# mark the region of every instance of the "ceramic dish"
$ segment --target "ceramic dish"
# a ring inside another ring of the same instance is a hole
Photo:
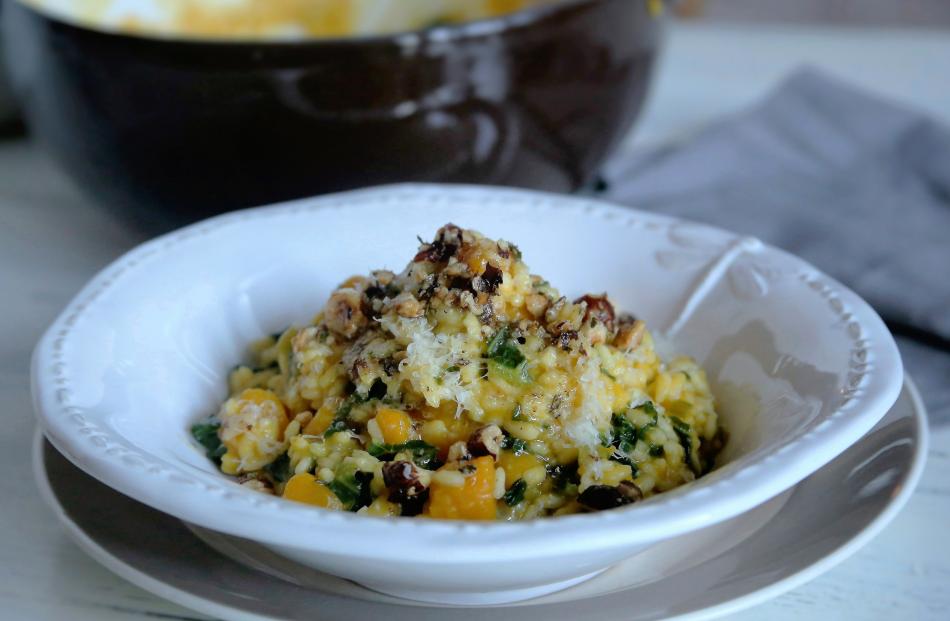
[[[15,117],[17,108],[14,99],[11,86],[10,87],[8,73],[5,64],[5,55],[3,49],[2,33],[0,35],[0,128],[6,124],[10,123]],[[4,1],[0,0],[0,20],[2,18],[4,7]]]
[[[289,621],[311,619],[316,608],[325,621],[377,618],[412,621],[439,621],[448,617],[464,621],[502,617],[515,621],[543,618],[552,621],[601,620],[706,619],[741,610],[803,584],[849,557],[882,530],[910,498],[921,474],[927,451],[927,425],[923,404],[909,379],[899,400],[875,428],[838,458],[765,506],[712,527],[681,537],[671,549],[622,563],[583,585],[515,606],[468,609],[421,606],[383,596],[353,584],[282,560],[254,543],[210,532],[213,545],[239,563],[208,548],[179,522],[111,490],[72,465],[37,434],[34,452],[34,469],[42,495],[58,515],[70,536],[91,556],[122,577],[159,596],[218,618],[245,621]]]
[[[328,39],[257,40],[238,36],[213,38],[140,36],[110,31],[110,23],[80,25],[57,17],[83,6],[114,6],[105,17],[149,12],[149,0],[51,2],[59,11],[52,14],[15,0],[4,11],[5,42],[9,58],[31,58],[10,67],[31,131],[75,179],[101,201],[141,220],[166,227],[233,209],[374,184],[408,181],[491,183],[566,192],[589,183],[606,157],[628,132],[645,99],[661,35],[656,3],[642,0],[566,0],[491,19],[392,34]],[[235,2],[216,2],[231,13]],[[280,1],[278,9],[287,10],[293,3]]]
[[[125,494],[201,527],[255,540],[298,562],[404,598],[455,603],[489,603],[529,598],[569,586],[668,539],[732,518],[776,496],[833,459],[869,430],[897,399],[903,372],[895,343],[878,316],[852,292],[800,260],[766,245],[712,228],[585,200],[526,192],[475,187],[399,186],[363,191],[222,216],[146,243],[124,256],[91,281],[50,328],[37,347],[32,368],[35,403],[41,425],[53,443],[84,470]],[[222,477],[188,438],[188,424],[214,411],[225,395],[225,374],[253,337],[308,318],[339,280],[373,266],[397,265],[418,232],[432,231],[449,220],[517,241],[533,269],[557,279],[566,295],[602,290],[613,292],[616,305],[644,319],[677,351],[693,356],[706,370],[730,437],[720,467],[698,481],[625,509],[521,523],[468,523],[377,518],[322,511],[249,491]]]

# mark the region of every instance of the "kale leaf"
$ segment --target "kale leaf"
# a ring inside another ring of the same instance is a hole
[[[516,455],[528,452],[526,443],[524,440],[510,436],[506,436],[501,443],[501,448],[513,451]]]
[[[288,455],[285,453],[278,457],[272,462],[264,467],[265,472],[269,474],[274,481],[283,483],[290,479],[293,474],[290,468],[290,460]]]
[[[421,440],[412,440],[402,444],[380,444],[374,443],[369,446],[367,450],[370,454],[378,459],[385,461],[389,461],[399,452],[407,451],[411,453],[413,462],[420,467],[430,470],[437,469],[440,464],[437,457],[438,452],[437,448]]]
[[[527,485],[523,479],[518,479],[504,495],[503,497],[504,501],[509,507],[513,507],[522,502],[524,498],[527,487]]]
[[[344,466],[334,479],[327,485],[347,509],[351,511],[356,511],[372,502],[372,494],[370,488],[370,483],[373,478],[373,474],[359,471],[352,467]]]
[[[510,337],[510,331],[507,326],[500,329],[491,339],[488,344],[486,357],[504,367],[512,369],[516,368],[524,362],[525,358],[515,343]]]
[[[195,424],[191,428],[191,433],[194,439],[205,449],[207,457],[217,464],[220,464],[221,459],[226,452],[226,448],[221,441],[218,433],[221,423],[213,420],[208,422]]]
[[[675,432],[683,447],[685,452],[685,460],[690,469],[695,471],[693,457],[691,429],[690,425],[677,417],[671,415],[670,419]]]

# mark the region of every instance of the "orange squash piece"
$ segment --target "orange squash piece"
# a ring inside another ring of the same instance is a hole
[[[309,473],[299,473],[291,477],[286,483],[282,497],[286,499],[319,507],[342,510],[342,503],[329,488]]]
[[[445,485],[434,479],[430,488],[430,499],[428,509],[428,517],[443,519],[479,520],[496,520],[496,501],[493,495],[495,479],[494,459],[490,456],[476,458],[471,463],[476,468],[474,473],[466,477],[462,486]]]
[[[505,470],[505,480],[506,488],[510,488],[517,480],[522,478],[525,472],[543,464],[541,460],[534,455],[525,453],[518,455],[508,450],[502,450],[499,456],[498,466]]]
[[[412,428],[412,420],[406,412],[390,408],[380,407],[375,418],[386,444],[402,444],[409,441]]]
[[[335,417],[335,409],[324,404],[317,412],[303,430],[302,434],[316,436],[321,435],[327,430],[332,423]]]

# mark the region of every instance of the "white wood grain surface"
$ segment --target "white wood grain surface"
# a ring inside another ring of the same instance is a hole
[[[202,619],[206,617],[155,598],[101,568],[71,543],[35,491],[30,470],[30,443],[33,427],[28,378],[29,354],[40,333],[73,294],[98,269],[143,238],[82,197],[36,146],[23,139],[0,141],[0,287],[4,319],[0,325],[0,471],[0,620],[130,621],[136,619]],[[673,29],[651,102],[627,148],[681,139],[721,115],[739,111],[802,62],[811,62],[877,91],[912,104],[950,122],[950,36],[936,32],[758,28],[737,29],[719,26],[680,26]],[[731,617],[737,620],[768,619],[950,619],[950,542],[947,526],[950,515],[950,355],[901,339],[902,353],[931,411],[932,446],[922,483],[901,516],[865,549],[821,578],[763,605]]]

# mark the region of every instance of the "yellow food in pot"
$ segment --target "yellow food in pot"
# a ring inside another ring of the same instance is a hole
[[[148,0],[132,3],[115,0],[25,0],[38,8],[90,26],[132,33],[176,37],[252,39],[298,39],[371,35],[413,30],[440,23],[458,23],[498,16],[556,0]]]

